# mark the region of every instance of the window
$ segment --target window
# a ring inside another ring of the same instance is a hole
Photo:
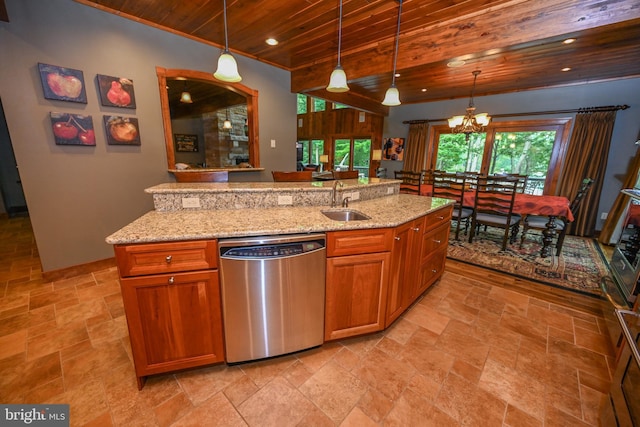
[[[343,138],[338,138],[334,140],[334,151],[333,170],[358,170],[360,176],[368,176],[370,163],[371,151],[371,139],[367,138],[357,138],[353,139]]]
[[[318,165],[320,164],[320,160],[319,156],[324,153],[324,140],[318,140],[314,140],[298,141],[298,156],[297,160],[305,165],[311,164]]]
[[[486,129],[486,133],[471,134],[467,141],[464,134],[452,134],[447,126],[433,126],[430,144],[434,149],[430,160],[429,168],[452,172],[471,171],[485,174],[508,173],[526,174],[529,178],[526,191],[535,194],[554,194],[557,178],[564,154],[568,137],[569,119],[513,122],[504,122],[492,124]]]
[[[316,98],[312,98],[313,104],[313,111],[316,112],[325,111],[326,107],[326,101],[322,99]]]
[[[303,114],[307,113],[307,96],[302,94],[297,94],[297,114]]]

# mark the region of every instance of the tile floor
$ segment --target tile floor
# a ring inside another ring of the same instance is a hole
[[[450,426],[565,426],[598,425],[598,404],[609,385],[612,355],[602,318],[481,281],[483,278],[446,271],[441,281],[384,333],[327,344],[322,347],[270,360],[231,366],[216,366],[150,378],[142,391],[137,390],[116,268],[109,268],[52,282],[43,279],[28,218],[12,218],[0,217],[0,401],[4,403],[70,403],[71,425],[106,426]]]

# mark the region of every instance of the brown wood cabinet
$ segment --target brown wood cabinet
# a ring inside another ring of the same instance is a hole
[[[335,340],[382,330],[385,326],[385,315],[392,232],[392,229],[370,229],[327,233],[327,259],[325,309],[325,341]]]
[[[394,234],[389,284],[387,300],[387,312],[385,322],[385,328],[390,325],[432,284],[440,277],[443,272],[448,242],[451,214],[451,207],[446,207],[400,226],[396,227]]]
[[[224,345],[217,264],[217,244],[215,240],[163,243],[132,245],[116,245],[115,249],[135,368],[139,388],[143,387],[145,376],[216,363],[224,361]]]

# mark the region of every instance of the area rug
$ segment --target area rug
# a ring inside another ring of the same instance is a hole
[[[454,232],[450,237],[447,257],[452,259],[506,273],[518,277],[569,290],[583,294],[597,297],[602,295],[599,284],[601,277],[609,274],[608,268],[598,244],[594,239],[566,235],[560,257],[555,255],[555,248],[552,248],[553,255],[545,258],[540,257],[541,234],[530,231],[521,249],[519,237],[516,243],[507,245],[506,251],[501,251],[502,229],[489,227],[487,231],[482,231],[473,239],[473,243],[468,243],[468,238],[461,232],[459,241],[456,242]]]

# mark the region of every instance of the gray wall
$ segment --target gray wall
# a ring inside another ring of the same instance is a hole
[[[621,188],[629,162],[635,155],[638,147],[634,145],[640,133],[640,78],[588,84],[568,87],[521,92],[503,95],[475,97],[474,102],[478,112],[486,112],[492,114],[522,113],[571,109],[586,107],[628,104],[631,108],[617,112],[616,119],[600,203],[596,228],[601,229],[603,222],[599,216],[604,212],[608,212]],[[463,114],[468,104],[468,98],[447,101],[391,107],[390,115],[385,122],[384,137],[407,137],[409,126],[401,123],[407,120],[447,118],[454,115]],[[548,118],[574,118],[576,114],[561,114],[557,115],[534,116],[498,119],[496,121],[522,120]],[[389,177],[393,176],[393,170],[402,170],[402,162],[383,161],[382,167],[387,167]],[[478,87],[482,86],[482,81],[478,80]]]
[[[105,237],[153,208],[151,196],[144,193],[144,188],[174,180],[167,170],[164,137],[155,67],[180,68],[214,72],[220,49],[139,24],[68,0],[5,0],[10,22],[0,22],[0,92],[44,271],[49,271],[112,257],[113,249],[104,242]],[[236,181],[270,180],[270,169],[295,169],[296,99],[290,92],[289,72],[236,55],[243,84],[259,92],[259,126],[261,163],[268,171],[232,175]],[[37,67],[38,62],[83,70],[89,103],[83,104],[44,99]],[[55,146],[49,118],[50,111],[92,115],[96,138],[96,147]],[[133,79],[137,106],[136,110],[104,107],[100,105],[96,82],[96,73]],[[142,146],[108,146],[103,126],[103,116],[109,114],[138,117]],[[276,148],[270,148],[270,139],[276,140]]]

